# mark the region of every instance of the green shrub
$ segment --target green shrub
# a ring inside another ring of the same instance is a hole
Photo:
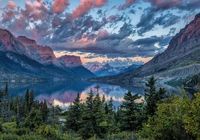
[[[19,136],[18,135],[10,134],[1,134],[0,137],[1,140],[21,140]]]
[[[9,134],[7,133],[12,133],[13,134],[15,132],[16,128],[16,122],[6,122],[8,123],[3,123],[2,126],[2,130],[3,132]]]
[[[54,128],[48,125],[45,126],[45,125],[41,126],[36,130],[36,132],[39,136],[40,135],[41,135],[48,138],[56,138],[58,135],[58,130],[57,130]]]

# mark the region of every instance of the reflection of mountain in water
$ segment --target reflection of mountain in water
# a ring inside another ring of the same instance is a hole
[[[9,88],[9,93],[10,93],[16,96],[16,95],[21,94],[19,95],[24,95],[26,91],[26,89],[33,89],[37,100],[42,101],[46,100],[46,101],[50,102],[54,102],[55,105],[58,105],[64,107],[64,108],[69,106],[72,101],[76,98],[78,92],[81,96],[81,100],[84,101],[86,100],[87,96],[91,89],[94,93],[95,94],[97,93],[97,89],[95,87],[97,84],[83,81],[75,81],[77,82],[69,81],[63,81],[61,82],[52,82],[40,84],[30,85],[22,84],[10,83],[8,84]],[[125,94],[128,90],[132,91],[133,94],[136,93],[140,94],[142,96],[144,92],[144,89],[141,85],[141,87],[127,87],[123,88],[119,86],[115,85],[102,84],[98,84],[100,86],[99,92],[101,97],[105,96],[106,101],[110,100],[111,96],[112,97],[114,105],[117,107],[120,105],[123,100],[124,92]],[[0,89],[4,89],[5,85],[5,83],[0,83]],[[171,92],[169,87],[165,88]]]
[[[55,93],[58,92],[61,94],[65,92],[66,90],[70,90],[78,92],[80,92],[87,88],[88,86],[92,85],[92,83],[86,82],[78,82],[63,81],[59,82],[52,82],[40,84],[34,84],[32,85],[28,84],[24,84],[8,83],[9,88],[9,92],[14,94],[15,95],[19,94],[19,93],[23,95],[25,93],[26,89],[33,89],[34,91],[35,96],[42,95],[40,94],[45,94],[50,95]],[[0,83],[0,88],[3,89],[4,89],[5,85],[5,83]]]

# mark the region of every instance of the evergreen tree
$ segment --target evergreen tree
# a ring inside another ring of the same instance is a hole
[[[29,110],[31,110],[31,109],[34,105],[34,92],[31,88],[29,95]]]
[[[7,101],[8,97],[8,83],[6,81],[6,85],[4,91],[4,97]]]
[[[3,93],[0,89],[0,99],[1,99],[3,98],[4,92]],[[1,101],[1,100],[0,100],[0,101]]]
[[[24,110],[24,116],[27,116],[30,110],[28,109],[30,109],[29,102],[29,90],[27,89],[24,97],[23,110],[24,108],[23,112]]]
[[[95,134],[98,136],[96,137],[103,138],[106,132],[107,124],[105,124],[106,118],[105,113],[103,109],[104,105],[104,103],[100,98],[100,97],[99,93],[97,93],[94,99],[94,106],[93,111],[95,122],[94,124]]]
[[[66,122],[66,128],[69,129],[73,130],[74,132],[78,132],[78,131],[81,127],[82,109],[81,111],[81,107],[82,105],[81,102],[80,95],[78,92],[77,96],[73,102],[73,105],[71,104],[68,111],[68,114]]]
[[[137,129],[139,125],[139,123],[137,119],[137,113],[139,112],[138,105],[140,103],[136,103],[135,101],[136,99],[140,99],[140,95],[139,97],[138,94],[132,95],[132,94],[129,90],[124,96],[124,100],[125,100],[121,106],[123,118],[122,116],[121,120],[122,118],[121,122],[121,126],[122,130],[129,131],[137,130]]]
[[[90,90],[90,92],[86,100],[86,102],[83,108],[82,119],[81,125],[81,129],[79,130],[79,134],[81,135],[83,139],[87,139],[90,138],[95,135],[95,122],[96,124],[95,120],[95,116],[93,112],[94,108],[94,104],[93,97],[94,99],[94,94],[92,90]]]
[[[108,103],[107,105],[106,103],[107,107],[106,115],[107,117],[108,129],[109,133],[114,133],[115,131],[115,127],[116,129],[117,124],[115,120],[114,113],[115,113],[113,109],[113,101],[112,97],[111,97]]]
[[[46,121],[47,120],[49,111],[46,100],[43,102],[41,102],[41,112],[43,121]]]
[[[146,117],[148,116],[152,116],[154,115],[156,110],[157,110],[157,103],[159,103],[164,99],[164,95],[166,92],[164,88],[160,88],[158,92],[156,92],[156,88],[155,86],[156,80],[154,76],[152,76],[147,82],[146,84],[145,82],[146,87],[145,92],[145,98],[146,104],[147,104],[145,109],[146,113]]]
[[[25,126],[31,130],[35,130],[34,129],[39,127],[39,126],[43,124],[43,121],[41,111],[35,108],[32,108],[30,112],[27,116],[25,120]]]

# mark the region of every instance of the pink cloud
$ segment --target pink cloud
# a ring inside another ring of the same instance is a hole
[[[6,6],[6,9],[9,10],[14,10],[16,6],[15,2],[11,1],[10,0]]]
[[[48,11],[48,7],[44,5],[43,4],[43,0],[39,0],[34,2],[33,3],[28,1],[28,2],[25,3],[25,10],[21,9],[21,13],[24,18],[30,19],[32,18],[34,20],[45,20],[47,16]]]
[[[107,2],[107,0],[96,0],[94,4],[95,7],[100,7],[104,6]]]
[[[74,19],[78,17],[80,17],[84,15],[89,12],[92,8],[93,4],[93,0],[81,0],[81,4],[73,11],[73,16],[72,16]]]
[[[10,21],[10,19],[14,17],[17,13],[16,9],[14,8],[16,8],[16,4],[12,1],[9,1],[5,8],[4,7],[4,12],[2,14],[2,22],[4,23]]]
[[[54,4],[53,2],[52,6],[55,13],[62,13],[69,4],[69,1],[67,0],[54,0]]]
[[[81,0],[81,4],[74,10],[73,11],[73,16],[72,14],[73,19],[80,17],[86,14],[94,7],[100,7],[104,6],[107,2],[107,0]]]
[[[128,8],[134,4],[136,0],[126,0],[126,3],[122,5],[121,4],[118,8],[118,10],[123,10],[127,8]]]
[[[101,40],[103,40],[109,37],[110,35],[110,33],[106,30],[100,30],[97,35],[96,41]]]

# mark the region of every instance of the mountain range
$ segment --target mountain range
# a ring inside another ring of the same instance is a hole
[[[88,66],[88,70],[89,70],[95,74],[95,75],[100,76],[107,76],[116,75],[120,73],[120,72],[126,68],[127,67],[114,67],[110,66],[108,63],[104,65],[101,65],[95,64],[89,67]]]
[[[20,36],[16,38],[9,30],[0,29],[0,72],[1,74],[0,81],[4,81],[27,82],[42,82],[52,80],[50,81],[65,80],[80,79],[84,78],[95,77],[95,75],[83,66],[80,57],[74,56],[62,56],[57,59],[53,51],[50,47],[38,45],[35,40],[30,39],[24,36]]]
[[[157,55],[151,60],[142,66],[133,70],[114,76],[104,77],[96,79],[91,79],[91,81],[99,81],[99,82],[116,84],[125,85],[132,85],[136,82],[141,82],[143,78],[154,75],[159,79],[163,79],[165,81],[174,80],[178,80],[187,78],[199,73],[200,71],[200,14],[197,14],[194,20],[187,25],[186,24],[185,28],[181,29],[180,32],[175,35],[170,42],[168,47],[164,52]]]
[[[94,65],[87,67],[87,69],[94,73],[96,75],[101,77],[102,76],[110,76],[119,74],[125,72],[132,70],[136,68],[137,68],[143,64],[134,64],[130,66],[126,67],[124,66],[114,67],[107,63],[108,64],[102,65],[94,64]]]

